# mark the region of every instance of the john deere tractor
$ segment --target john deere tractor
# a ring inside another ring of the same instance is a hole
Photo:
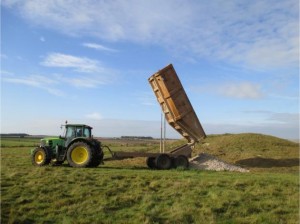
[[[86,125],[80,124],[69,124],[68,125],[66,121],[65,130],[65,135],[54,138],[47,138],[41,139],[40,146],[32,150],[31,149],[32,164],[38,166],[42,166],[50,164],[62,164],[66,160],[73,167],[96,167],[103,162],[103,150],[100,142],[93,138],[91,133],[92,127]]]

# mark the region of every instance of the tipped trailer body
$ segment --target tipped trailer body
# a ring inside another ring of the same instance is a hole
[[[187,139],[189,144],[193,144],[200,141],[207,136],[206,135],[190,102],[180,81],[172,64],[170,64],[153,75],[148,79],[151,86],[166,118],[169,124],[185,138]]]
[[[166,118],[167,122],[188,141],[188,143],[179,147],[178,147],[167,153],[154,153],[132,152],[112,152],[113,158],[118,159],[140,157],[148,157],[147,162],[148,167],[152,168],[167,169],[182,166],[187,168],[189,163],[187,159],[191,157],[192,149],[197,142],[199,142],[206,137],[206,135],[192,106],[182,85],[172,64],[170,64],[149,77],[149,82]]]

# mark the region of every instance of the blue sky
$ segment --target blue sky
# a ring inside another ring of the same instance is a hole
[[[94,127],[94,135],[108,137],[126,135],[144,135],[158,137],[160,133],[160,108],[147,80],[152,74],[170,63],[174,66],[197,114],[207,134],[253,132],[269,134],[285,138],[299,138],[299,4],[297,0],[223,1],[219,0],[209,1],[158,0],[146,1],[131,0],[101,1],[47,1],[29,0],[25,1],[3,0],[1,4],[1,133],[19,132],[54,135],[61,134],[60,126],[66,119],[71,123],[85,123]],[[180,137],[177,133],[169,128],[167,132],[167,137]]]

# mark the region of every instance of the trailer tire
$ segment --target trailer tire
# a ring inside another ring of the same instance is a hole
[[[189,162],[187,157],[183,155],[181,155],[177,156],[174,160],[174,164],[175,168],[179,168],[188,169],[189,167]]]
[[[172,159],[166,154],[162,154],[158,156],[157,156],[155,160],[155,164],[158,169],[161,169],[166,170],[171,168],[172,166]]]
[[[146,160],[146,162],[147,166],[151,169],[155,169],[156,168],[155,161],[155,157],[148,157]]]

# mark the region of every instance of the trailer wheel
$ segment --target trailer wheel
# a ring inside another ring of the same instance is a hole
[[[147,166],[151,169],[155,169],[156,168],[155,161],[155,157],[148,157],[146,161]]]
[[[162,154],[158,156],[157,155],[155,162],[157,168],[160,169],[165,169],[163,170],[170,169],[172,166],[172,161],[170,157],[166,154]]]
[[[181,168],[188,169],[189,165],[189,162],[186,156],[182,155],[177,156],[174,160],[175,169],[176,168]]]

